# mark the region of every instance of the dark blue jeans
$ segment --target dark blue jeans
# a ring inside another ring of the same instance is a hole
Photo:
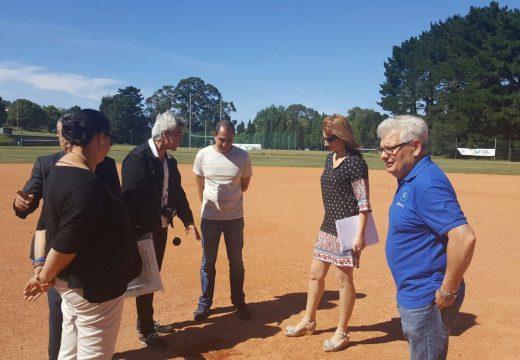
[[[236,306],[244,304],[245,300],[245,295],[243,290],[244,278],[244,268],[242,258],[244,220],[242,218],[231,220],[210,220],[202,218],[201,225],[203,254],[200,272],[201,276],[202,295],[199,299],[199,306],[209,309],[212,304],[214,292],[216,272],[215,265],[217,258],[220,239],[223,232],[225,242],[230,271],[231,302]]]
[[[397,307],[401,317],[402,328],[404,335],[409,344],[410,355],[410,359],[415,360],[433,360],[446,359],[448,350],[449,336],[452,329],[458,317],[459,311],[464,299],[464,288],[462,288],[451,307],[441,310],[433,303],[418,309],[405,309],[399,306]]]
[[[154,332],[154,321],[153,316],[154,312],[153,305],[154,292],[136,297],[137,321],[137,330],[146,336]],[[153,239],[157,262],[158,264],[159,270],[161,269],[167,240],[167,228],[162,228],[153,232]]]
[[[58,292],[53,288],[49,288],[47,292],[48,303],[49,311],[49,321],[48,319],[49,327],[48,354],[50,360],[57,360],[61,343],[62,326],[63,318],[61,310],[61,305],[62,299]]]

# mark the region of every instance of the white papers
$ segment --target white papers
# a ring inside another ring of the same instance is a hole
[[[340,244],[341,253],[353,248],[353,243],[354,239],[357,234],[359,226],[359,215],[354,216],[338,220],[336,220],[336,227]],[[371,213],[368,213],[367,219],[367,223],[365,231],[365,245],[367,246],[375,244],[379,242],[379,238],[378,236],[376,227]]]
[[[126,294],[125,292],[125,297],[133,297],[164,290],[164,288],[160,276],[155,250],[151,232],[139,237],[137,242],[139,251],[142,261],[142,270],[140,276],[134,279],[128,284]]]

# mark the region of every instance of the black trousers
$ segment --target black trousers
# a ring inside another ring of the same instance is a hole
[[[146,336],[154,332],[153,326],[154,322],[153,316],[154,312],[153,307],[153,293],[149,293],[141,296],[136,297],[137,321],[137,330],[141,332],[145,336]],[[159,270],[161,269],[167,241],[167,228],[162,228],[152,232],[152,234]]]

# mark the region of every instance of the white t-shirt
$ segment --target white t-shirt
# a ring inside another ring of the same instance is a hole
[[[197,176],[203,176],[205,180],[201,213],[202,218],[213,220],[231,220],[243,217],[243,195],[241,187],[241,178],[247,178],[252,176],[252,167],[249,155],[246,151],[234,146],[228,153],[224,154],[217,151],[212,144],[200,150],[197,154],[194,162],[193,171]]]

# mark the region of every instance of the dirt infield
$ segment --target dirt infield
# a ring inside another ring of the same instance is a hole
[[[126,300],[122,324],[117,343],[115,359],[166,359],[177,358],[200,359],[311,359],[322,358],[385,359],[406,359],[408,355],[395,305],[395,288],[385,260],[384,243],[387,227],[387,209],[395,189],[395,179],[382,171],[370,171],[371,200],[377,227],[384,242],[364,250],[360,269],[355,270],[357,298],[351,323],[351,344],[346,350],[336,354],[326,354],[321,351],[323,340],[332,336],[337,320],[337,290],[333,272],[329,274],[325,293],[318,311],[318,329],[314,335],[300,338],[286,338],[281,330],[287,325],[295,323],[302,317],[306,298],[307,279],[313,245],[323,214],[319,185],[320,169],[256,167],[249,191],[245,195],[246,224],[244,258],[246,270],[245,293],[253,314],[251,322],[243,322],[231,313],[227,263],[224,247],[220,247],[213,315],[199,324],[191,320],[200,292],[199,272],[201,247],[193,238],[185,237],[179,223],[169,236],[178,235],[184,240],[179,248],[168,244],[162,272],[166,291],[155,295],[155,317],[164,324],[173,323],[177,332],[164,337],[172,349],[166,352],[156,352],[141,348],[135,332],[135,308],[133,300]],[[467,295],[457,327],[450,341],[449,359],[514,359],[520,352],[520,288],[518,279],[520,246],[520,176],[506,176],[449,174],[465,213],[477,235],[477,247],[473,262],[467,274]],[[31,165],[0,164],[1,177],[0,190],[1,285],[0,301],[4,324],[0,331],[3,347],[1,359],[45,359],[47,349],[47,306],[45,297],[32,304],[25,303],[22,298],[22,289],[31,272],[28,256],[30,241],[37,218],[34,214],[24,221],[16,218],[12,210],[12,200],[16,190],[22,187],[30,173]],[[197,219],[200,210],[190,166],[182,165],[183,184]]]

